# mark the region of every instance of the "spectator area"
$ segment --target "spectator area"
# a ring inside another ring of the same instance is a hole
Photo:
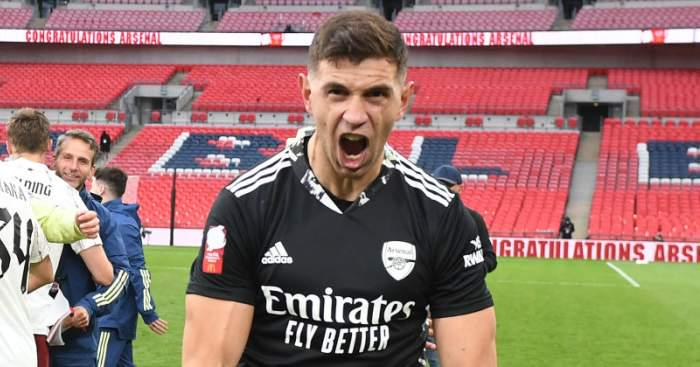
[[[431,3],[437,5],[505,5],[519,5],[526,4],[543,3],[539,0],[432,0]]]
[[[304,65],[123,65],[107,64],[0,64],[0,108],[16,108],[26,106],[60,109],[106,109],[134,84],[166,84],[178,70],[187,73],[182,84],[189,84],[202,93],[195,98],[192,105],[193,111],[288,112],[297,113],[305,111],[298,90],[298,75],[307,71]],[[574,68],[481,68],[459,67],[415,67],[409,69],[409,80],[415,81],[416,95],[409,111],[414,114],[545,115],[552,95],[559,94],[566,89],[586,89],[589,75],[589,70]],[[609,89],[625,89],[629,95],[639,95],[642,116],[664,116],[693,117],[700,116],[700,69],[602,69],[595,72],[607,75]]]
[[[175,74],[175,67],[170,65],[152,65],[78,64],[0,64],[0,108],[19,108],[28,106],[42,108],[105,109],[132,86],[139,83],[164,84]]]
[[[418,67],[409,69],[409,79],[416,82],[416,97],[411,109],[411,113],[476,114],[545,114],[551,95],[567,88],[586,88],[588,73],[585,69],[465,68],[444,68]],[[304,66],[296,65],[221,65],[217,66],[194,66],[183,83],[190,84],[204,93],[193,103],[193,110],[216,111],[272,111],[303,112],[303,105],[298,92],[297,75],[306,71]]]
[[[400,12],[394,22],[402,32],[442,32],[465,31],[527,31],[548,30],[552,27],[558,11],[554,8],[542,10],[500,10],[478,11],[454,11],[450,10],[440,11],[413,11],[407,10]]]
[[[296,135],[296,129],[241,129],[225,127],[184,127],[148,125],[144,128],[134,140],[109,164],[121,167],[132,175],[140,175],[138,193],[139,201],[142,207],[140,212],[145,226],[158,227],[165,227],[169,226],[170,206],[170,193],[172,186],[172,176],[167,172],[177,168],[183,170],[177,181],[176,226],[180,228],[202,228],[205,218],[216,195],[238,173],[245,171],[283,148],[288,138]]]
[[[0,8],[0,29],[5,28],[20,28],[18,29],[26,28],[31,20],[32,16],[32,9],[23,7],[21,8]]]
[[[165,10],[118,10],[96,9],[72,9],[58,8],[52,12],[46,23],[45,29],[84,30],[123,31],[158,31],[191,32],[197,31],[204,21],[205,13],[203,9],[187,11]]]
[[[296,32],[315,32],[323,21],[334,14],[334,12],[326,11],[291,11],[287,12],[275,11],[262,11],[228,10],[217,27],[217,32],[283,32],[289,26]]]
[[[496,235],[528,235],[548,237],[555,236],[565,207],[578,135],[572,132],[559,133],[483,132],[395,130],[388,141],[402,154],[415,160],[419,165],[430,172],[440,164],[452,163],[460,169],[466,182],[462,197],[465,203],[483,213],[485,219]],[[295,135],[295,129],[147,126],[136,138],[111,164],[122,167],[132,174],[140,176],[139,199],[143,207],[142,215],[147,226],[167,227],[169,219],[169,198],[172,179],[169,172],[175,169],[183,169],[177,180],[178,198],[177,205],[176,223],[177,227],[200,228],[216,194],[231,179],[283,148],[286,139]]]
[[[636,7],[595,8],[586,6],[578,13],[570,29],[576,30],[599,29],[633,29],[676,28],[695,28],[700,27],[700,6]]]
[[[626,89],[629,94],[636,94],[640,96],[642,116],[677,116],[684,117],[688,116],[695,117],[700,116],[700,76],[700,69],[609,69],[608,74],[608,87],[612,89]]]
[[[306,73],[306,67],[299,65],[221,65],[217,66],[194,66],[183,83],[194,85],[196,90],[204,90],[193,104],[193,110],[218,111],[272,111],[303,112],[304,110],[297,79],[299,73]]]
[[[545,114],[552,93],[559,93],[566,88],[585,88],[589,74],[585,69],[509,68],[456,68],[427,67],[423,68],[410,68],[408,78],[416,83],[416,96],[411,111],[415,113],[444,113],[453,114],[457,113],[476,114]]]
[[[341,6],[349,6],[355,4],[355,0],[255,0],[256,5],[270,6],[268,5],[277,6]]]
[[[59,136],[65,132],[72,129],[82,129],[92,134],[99,143],[99,138],[102,132],[105,131],[109,134],[113,142],[117,141],[120,138],[124,131],[124,127],[116,124],[51,124],[50,129],[50,136],[52,140],[52,149],[54,148]],[[7,158],[7,126],[5,122],[0,123],[0,160]],[[49,153],[46,158],[48,166],[52,166],[53,162],[53,154]]]
[[[659,229],[666,240],[677,241],[700,241],[700,188],[700,156],[696,153],[700,145],[700,120],[693,123],[685,120],[668,120],[628,119],[624,121],[609,118],[605,123],[602,139],[596,184],[589,224],[589,233],[592,238],[612,238],[650,240]]]

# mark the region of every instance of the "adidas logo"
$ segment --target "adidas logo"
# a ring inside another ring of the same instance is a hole
[[[293,264],[293,257],[289,256],[281,241],[278,241],[265,253],[261,260],[261,264]]]

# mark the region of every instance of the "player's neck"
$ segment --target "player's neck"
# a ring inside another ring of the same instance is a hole
[[[360,177],[352,177],[342,176],[336,173],[324,154],[320,145],[316,143],[316,135],[312,135],[308,143],[307,151],[309,163],[312,170],[322,186],[336,197],[343,200],[350,201],[355,201],[359,196],[381,172],[381,160],[378,160],[375,165],[377,167],[372,167],[366,174]]]
[[[44,164],[44,159],[45,153],[37,153],[24,152],[20,153],[16,153],[11,156],[16,159],[18,158],[22,158],[36,163]]]

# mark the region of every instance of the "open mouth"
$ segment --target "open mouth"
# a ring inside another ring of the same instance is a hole
[[[356,156],[360,154],[367,148],[369,143],[368,138],[361,135],[353,134],[343,134],[340,139],[340,146],[344,153],[349,156]]]

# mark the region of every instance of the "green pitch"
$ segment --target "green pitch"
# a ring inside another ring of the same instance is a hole
[[[497,304],[499,366],[506,366],[700,366],[700,266],[687,264],[655,264],[639,265],[625,262],[613,263],[640,285],[637,289],[603,262],[530,260],[526,259],[499,259],[499,267],[486,279]],[[170,323],[170,333],[160,338],[141,324],[134,346],[134,360],[141,367],[180,366],[181,343],[184,315],[184,292],[191,262],[197,249],[146,247],[146,255],[153,279],[152,287],[159,314]]]

